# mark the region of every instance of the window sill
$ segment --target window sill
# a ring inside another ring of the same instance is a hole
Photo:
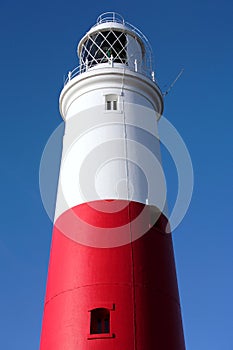
[[[107,113],[115,113],[122,114],[123,113],[122,110],[106,110],[105,108],[104,112]]]
[[[111,338],[115,338],[115,334],[111,333],[103,333],[99,334],[88,334],[87,338],[88,340],[97,339],[104,339]]]

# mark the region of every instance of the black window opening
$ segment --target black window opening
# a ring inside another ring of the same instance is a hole
[[[113,62],[127,64],[127,51],[126,53],[127,39],[126,34],[121,32],[112,30],[110,31],[99,32],[90,36],[88,40],[84,43],[81,55],[83,64],[88,68],[92,67],[99,63],[107,63],[112,57]]]
[[[110,312],[108,309],[104,308],[98,308],[91,310],[91,319],[90,330],[90,334],[103,334],[110,333]]]
[[[109,94],[111,95],[106,95],[106,110],[108,111],[115,110],[115,112],[118,108],[118,96],[113,94]]]

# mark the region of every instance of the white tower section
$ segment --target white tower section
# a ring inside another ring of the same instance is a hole
[[[160,148],[157,130],[157,122],[163,110],[163,101],[161,92],[155,81],[152,65],[151,51],[147,39],[133,26],[124,22],[122,17],[114,13],[106,13],[99,17],[96,24],[86,34],[81,40],[78,46],[79,67],[69,73],[60,97],[60,111],[65,121],[65,133],[63,141],[63,151],[59,181],[57,205],[55,219],[67,210],[80,204],[100,200],[119,199],[138,202],[154,206],[164,213],[166,200],[166,188],[162,168],[160,164]]]

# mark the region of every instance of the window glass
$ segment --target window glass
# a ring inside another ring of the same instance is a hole
[[[115,99],[113,102],[112,100],[113,106],[113,110],[117,110],[117,101]]]
[[[106,110],[117,110],[118,108],[117,109],[118,96],[114,94],[108,94],[110,95],[106,95]]]
[[[113,62],[127,64],[127,39],[126,34],[120,31],[111,30],[109,31],[100,31],[96,33],[90,35],[88,40],[84,43],[82,49],[81,58],[83,65],[84,69],[87,62],[89,68],[95,66],[96,64],[109,62],[109,58],[111,58],[112,56]]]
[[[108,309],[102,308],[97,308],[92,310],[91,311],[91,319],[90,330],[90,334],[96,334],[109,333],[110,331],[110,312]]]
[[[106,104],[107,110],[111,110],[111,101],[106,101]]]

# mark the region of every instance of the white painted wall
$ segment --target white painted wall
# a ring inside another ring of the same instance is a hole
[[[125,199],[153,205],[163,211],[166,204],[166,186],[161,164],[157,126],[158,112],[162,112],[162,103],[160,94],[155,84],[142,75],[131,72],[126,73],[116,68],[97,70],[85,73],[73,79],[66,85],[61,93],[60,102],[61,113],[66,121],[65,134],[63,140],[63,151],[58,189],[55,219],[68,209],[82,203],[103,199]],[[119,94],[118,111],[105,111],[105,98],[106,94]]]

